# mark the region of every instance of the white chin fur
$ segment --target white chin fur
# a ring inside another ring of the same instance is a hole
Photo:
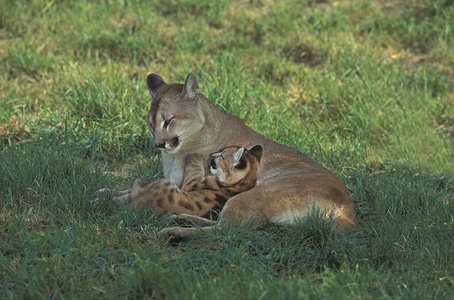
[[[218,169],[214,169],[212,166],[210,169],[210,170],[212,174],[217,176],[220,181],[220,182],[224,182],[226,178],[225,179],[225,174],[221,173],[223,172]]]
[[[216,175],[216,169],[215,169],[212,167],[210,167],[210,170],[211,174]]]
[[[181,148],[182,144],[181,140],[180,142],[176,148],[170,149],[166,149],[160,150],[166,152],[168,154],[174,154],[178,152]]]

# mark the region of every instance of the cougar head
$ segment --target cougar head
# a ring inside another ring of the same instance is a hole
[[[219,182],[226,186],[230,186],[235,185],[246,179],[250,183],[251,187],[255,185],[257,177],[258,168],[263,151],[262,145],[255,145],[248,149],[234,146],[222,149],[215,153],[210,154],[208,161],[208,167],[211,173],[218,177]]]
[[[187,139],[201,130],[205,122],[205,117],[199,102],[199,92],[197,75],[189,73],[185,81],[184,85],[178,84],[167,84],[158,74],[149,74],[147,78],[147,86],[152,98],[152,102],[148,118],[148,122],[149,128],[153,136],[156,147],[160,150],[170,154],[177,153],[182,147]]]

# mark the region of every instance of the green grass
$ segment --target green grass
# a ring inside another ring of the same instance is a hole
[[[449,0],[381,1],[273,1],[269,0],[249,1],[16,1],[0,0],[0,235],[0,299],[47,298],[301,299],[454,298],[454,6]],[[360,226],[343,235],[332,231],[326,221],[314,216],[289,229],[268,225],[255,232],[233,229],[202,236],[174,247],[156,237],[156,232],[172,223],[146,212],[137,212],[105,199],[91,204],[92,193],[102,187],[126,188],[138,177],[161,178],[160,160],[145,122],[151,100],[144,84],[147,73],[158,73],[168,82],[182,82],[189,71],[199,75],[201,91],[220,108],[243,119],[252,128],[272,139],[295,148],[330,169],[345,182],[356,204]]]

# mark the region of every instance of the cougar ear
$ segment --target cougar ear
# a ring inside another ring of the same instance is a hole
[[[237,152],[235,152],[233,156],[234,160],[233,167],[236,167],[239,163],[244,151],[244,148],[240,148]]]
[[[260,162],[263,152],[263,147],[260,145],[255,145],[248,149],[248,151],[258,160],[256,161]]]
[[[154,100],[156,96],[162,87],[166,84],[162,78],[162,77],[157,74],[152,73],[147,76],[147,87],[150,93],[153,100]]]
[[[190,98],[192,98],[196,97],[199,93],[198,79],[196,75],[193,73],[189,73],[185,81],[182,92],[183,94],[184,95]]]

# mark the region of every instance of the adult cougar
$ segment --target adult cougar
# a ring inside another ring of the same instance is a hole
[[[208,220],[188,215],[173,218],[188,219],[202,226],[204,230],[209,231],[216,227],[221,228],[229,221],[237,220],[241,224],[251,224],[251,229],[267,221],[279,224],[292,224],[297,219],[307,215],[315,209],[321,211],[332,220],[336,230],[345,231],[357,223],[354,205],[344,184],[330,172],[296,150],[272,141],[256,132],[247,126],[238,118],[219,110],[199,91],[197,75],[189,73],[184,84],[167,84],[158,74],[148,74],[147,84],[152,100],[148,121],[149,127],[154,137],[157,148],[161,150],[164,177],[180,187],[184,180],[185,158],[192,153],[197,153],[205,157],[220,148],[236,145],[247,148],[257,144],[264,147],[258,174],[256,187],[234,196],[227,201],[220,214],[220,220],[214,225]],[[183,239],[197,234],[198,230],[191,228],[172,227],[161,230],[161,235],[165,238]]]

